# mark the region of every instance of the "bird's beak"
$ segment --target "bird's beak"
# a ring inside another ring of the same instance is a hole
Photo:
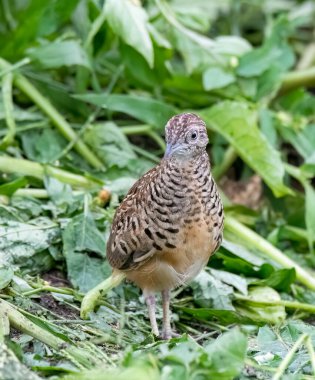
[[[172,146],[171,144],[167,144],[164,156],[166,158],[170,156],[172,151]]]

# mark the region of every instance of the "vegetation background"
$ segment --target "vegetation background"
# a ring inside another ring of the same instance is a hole
[[[315,5],[314,1],[266,0],[193,0],[105,0],[1,0],[0,5],[0,151],[0,379],[6,379],[179,379],[315,379],[314,326],[315,299],[314,252],[315,228],[315,99]],[[167,343],[155,340],[151,335],[145,306],[137,288],[125,283],[111,291],[87,321],[79,318],[80,303],[84,294],[111,273],[105,258],[105,245],[114,211],[122,197],[135,180],[159,161],[164,149],[164,125],[171,115],[188,110],[195,112],[208,123],[210,142],[209,151],[215,176],[224,195],[226,218],[223,246],[191,285],[174,291],[173,318],[175,327],[182,336]]]

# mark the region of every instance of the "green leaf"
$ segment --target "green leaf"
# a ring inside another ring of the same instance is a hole
[[[62,152],[66,145],[66,141],[56,130],[50,129],[46,129],[42,130],[33,130],[22,133],[22,145],[27,157],[32,160],[37,161],[44,163],[50,163],[56,159]]]
[[[235,78],[233,74],[227,71],[220,67],[213,67],[209,68],[203,72],[203,83],[204,89],[208,91],[210,90],[222,88],[234,82],[235,82]]]
[[[0,290],[5,288],[8,286],[12,279],[14,274],[14,271],[9,267],[0,267]]]
[[[20,265],[24,264],[26,260],[34,255],[43,251],[58,240],[59,236],[59,228],[48,218],[43,217],[28,223],[22,223],[10,220],[0,226],[0,264],[6,265],[15,263]]]
[[[210,273],[216,278],[222,282],[228,285],[232,286],[241,293],[245,295],[247,294],[247,281],[242,277],[236,274],[234,274],[230,272],[215,269],[211,268]]]
[[[233,288],[230,286],[224,283],[213,275],[203,270],[193,281],[191,284],[193,291],[194,298],[197,304],[203,307],[212,307],[216,309],[223,310],[234,310],[231,300],[233,292]]]
[[[75,287],[79,288],[80,291],[85,292],[91,289],[103,280],[109,275],[110,271],[109,265],[105,260],[106,247],[104,238],[97,228],[90,214],[79,214],[70,221],[63,233],[64,254],[67,265],[68,276]],[[102,257],[101,258],[92,256],[92,253]]]
[[[237,304],[235,307],[237,311],[246,317],[262,323],[279,324],[283,322],[286,318],[285,307],[281,305],[274,306],[270,306],[262,305],[264,306],[255,305],[248,303],[247,304],[245,300],[242,304]],[[251,299],[259,301],[280,301],[281,299],[279,294],[273,289],[269,287],[265,286],[251,288],[248,294]]]
[[[239,65],[236,72],[241,76],[246,77],[258,76],[271,67],[278,67],[282,72],[287,70],[294,64],[294,56],[291,47],[288,45],[286,40],[291,30],[291,26],[287,19],[283,17],[280,17],[274,26],[270,38],[268,38],[262,46],[256,49],[250,51],[242,56],[240,59]]]
[[[147,15],[145,11],[141,6],[130,0],[107,0],[105,6],[106,19],[111,28],[113,29],[114,33],[121,37],[125,43],[131,46],[141,54],[147,61],[151,68],[153,67],[154,59],[153,47],[147,25]]]
[[[284,291],[289,292],[290,288],[290,285],[295,282],[296,278],[296,273],[294,268],[283,268],[285,269],[281,269],[277,270],[270,274],[271,275],[267,278],[262,280],[256,281],[251,282],[251,285],[269,286],[279,291]]]
[[[28,183],[28,182],[24,177],[20,177],[8,183],[6,183],[2,185],[0,185],[0,194],[10,196],[20,188],[21,188],[27,185]]]
[[[87,55],[77,40],[68,40],[66,41],[57,41],[53,42],[28,50],[28,54],[31,59],[37,62],[44,68],[49,69],[54,68],[58,68],[64,66],[70,66],[77,65],[85,67],[90,69],[90,63]]]
[[[84,135],[84,140],[96,151],[98,156],[102,161],[105,164],[110,167],[116,165],[121,168],[126,167],[131,160],[136,158],[136,156],[132,149],[128,140],[121,130],[113,122],[108,122],[106,123],[94,125],[87,129]]]
[[[245,316],[234,310],[217,310],[210,308],[196,308],[180,307],[180,311],[184,312],[189,315],[193,316],[196,319],[202,321],[217,321],[221,324],[226,325],[230,325],[235,323],[238,324],[243,324],[247,325],[256,323],[255,321],[247,316]]]
[[[147,97],[132,95],[116,95],[96,94],[90,93],[92,94],[78,95],[74,95],[75,98],[88,102],[113,111],[125,113],[137,119],[161,129],[163,128],[169,119],[177,113],[176,107],[157,100]]]
[[[235,328],[230,331],[223,334],[213,342],[205,346],[205,349],[211,361],[211,366],[208,373],[208,378],[214,378],[218,376],[221,379],[230,380],[234,379],[237,375],[239,375],[243,368],[247,349],[247,336],[237,328]]]
[[[256,124],[257,117],[256,112],[250,109],[246,104],[233,101],[226,101],[204,110],[199,113],[202,118],[204,118],[210,128],[219,133],[229,141],[244,161],[261,176],[273,191],[276,196],[281,196],[293,193],[290,189],[284,185],[283,180],[285,169],[282,161],[279,152],[274,149],[265,137],[259,130]]]

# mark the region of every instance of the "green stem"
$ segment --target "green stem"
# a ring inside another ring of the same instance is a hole
[[[280,300],[274,301],[260,300],[249,297],[243,296],[238,294],[234,294],[235,298],[238,301],[242,301],[251,304],[255,305],[268,306],[283,306],[290,309],[296,309],[306,311],[311,313],[315,313],[315,305],[305,303],[301,303],[296,301],[292,301]]]
[[[45,199],[49,198],[49,194],[48,194],[47,190],[43,189],[31,188],[27,188],[23,189],[19,189],[12,195],[14,196],[27,197],[31,197],[39,199]],[[84,193],[81,191],[72,191],[73,195],[79,195]]]
[[[95,187],[100,185],[97,180],[94,181],[86,178],[83,176],[66,171],[52,166],[46,165],[42,165],[36,162],[28,161],[30,160],[11,158],[13,157],[0,156],[0,172],[9,173],[18,173],[23,175],[35,177],[43,180],[45,175],[51,176],[57,179],[62,182],[75,186],[87,188]]]
[[[10,304],[6,301],[0,299],[0,308],[1,312],[7,316],[11,325],[20,331],[31,336],[58,351],[63,350],[81,364],[90,369],[95,362],[94,358],[82,349],[75,346],[66,342],[65,341],[40,327],[31,321],[23,315]]]
[[[103,24],[106,18],[105,8],[106,4],[106,0],[100,12],[100,13],[94,21],[89,29],[89,32],[87,37],[83,45],[85,50],[87,50],[91,44],[95,36],[98,32]]]
[[[292,360],[294,356],[295,353],[307,338],[307,334],[302,334],[298,340],[296,341],[291,349],[284,358],[280,365],[277,369],[272,379],[273,380],[280,380],[282,377],[286,369]]]
[[[151,131],[152,127],[150,125],[144,124],[143,125],[139,125],[129,126],[120,127],[120,130],[126,135],[142,134],[146,134],[147,132]]]
[[[42,292],[49,292],[61,294],[72,295],[75,293],[73,289],[58,288],[51,286],[42,286],[25,292],[21,294],[24,296],[29,296]]]
[[[15,121],[13,116],[13,112],[12,89],[12,85],[13,77],[12,73],[8,73],[3,76],[2,82],[2,91],[3,103],[5,114],[5,118],[8,129],[6,134],[0,143],[0,149],[5,148],[13,143],[16,129]]]
[[[97,300],[106,293],[113,288],[117,286],[125,279],[126,275],[121,272],[114,272],[111,276],[89,291],[84,297],[81,304],[81,319],[88,319],[90,311],[93,311],[97,303]]]
[[[305,70],[293,71],[286,74],[283,78],[281,87],[279,91],[280,94],[282,94],[299,87],[311,87],[315,85],[315,67],[310,67],[312,68],[305,69]]]
[[[313,345],[310,337],[308,337],[305,342],[306,347],[309,353],[311,363],[313,371],[313,375],[315,376],[315,353]]]
[[[278,249],[266,240],[250,229],[239,222],[234,218],[226,215],[225,222],[225,228],[231,232],[239,238],[246,244],[261,251],[265,256],[279,264],[285,268],[294,268],[296,272],[297,279],[303,284],[311,290],[315,290],[315,277],[304,269],[294,261],[285,255]]]
[[[14,77],[14,81],[15,85],[31,99],[32,99],[37,106],[49,117],[53,124],[57,127],[60,132],[67,140],[71,141],[77,139],[77,135],[70,125],[65,119],[49,101],[49,100],[42,95],[30,81],[20,74],[15,73]],[[74,146],[78,153],[90,163],[94,168],[99,169],[103,169],[103,164],[85,144],[85,143],[80,140],[77,140]],[[4,60],[0,58],[0,68],[5,69],[11,66]]]
[[[226,150],[222,161],[221,164],[216,166],[212,171],[214,177],[218,182],[222,177],[232,165],[238,156],[236,150],[230,145],[227,150]]]

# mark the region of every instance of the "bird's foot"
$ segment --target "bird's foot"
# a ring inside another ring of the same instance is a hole
[[[180,337],[180,334],[177,333],[171,330],[163,330],[161,336],[162,339],[164,340],[168,340],[172,338],[176,338]]]

